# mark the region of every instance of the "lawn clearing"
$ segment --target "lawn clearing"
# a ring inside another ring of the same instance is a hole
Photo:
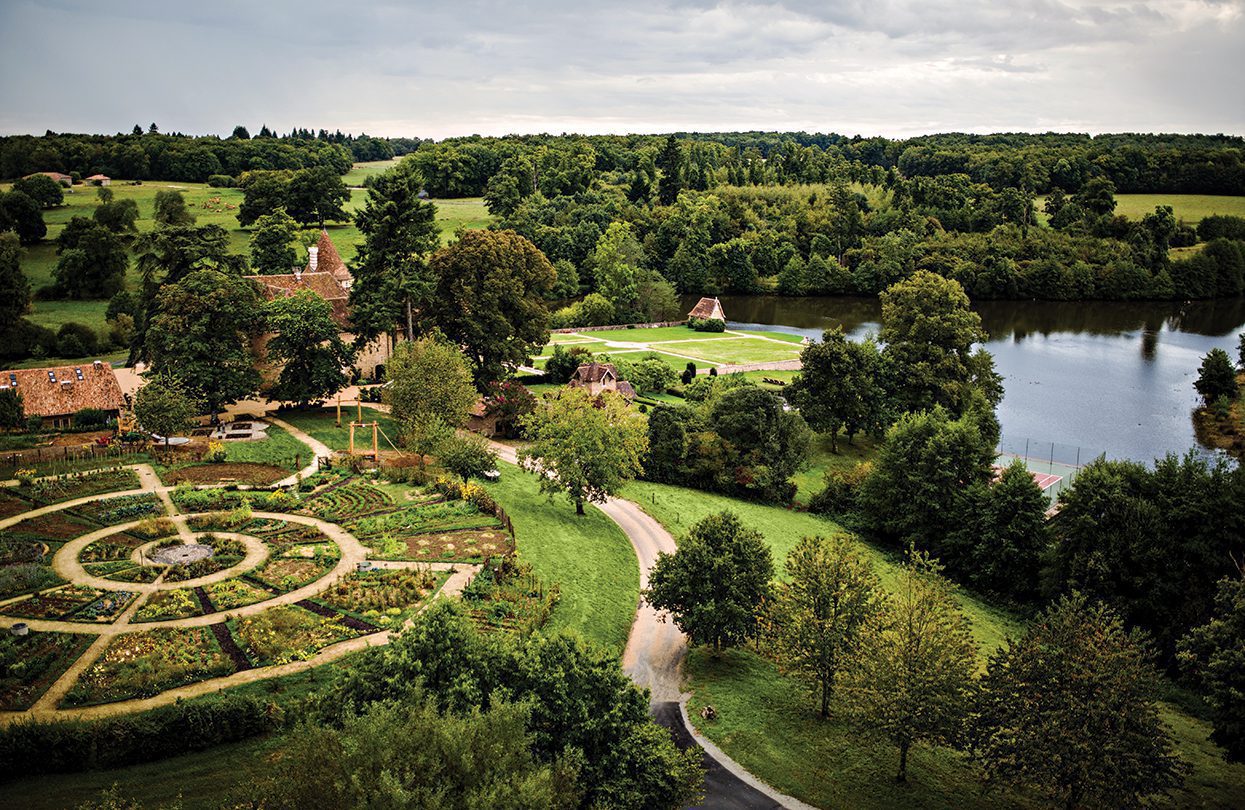
[[[283,468],[292,471],[296,471],[306,464],[310,457],[311,451],[299,440],[278,425],[270,425],[265,432],[267,438],[256,441],[223,441],[227,462],[242,462],[262,464]]]
[[[395,167],[401,162],[401,158],[393,158],[388,160],[358,162],[354,163],[350,170],[342,177],[342,181],[349,187],[362,186],[366,179],[386,171]]]
[[[531,565],[533,571],[547,587],[557,583],[561,596],[546,626],[551,631],[570,630],[621,655],[638,604],[639,572],[635,554],[622,530],[594,506],[586,506],[587,515],[577,518],[573,505],[562,495],[551,499],[539,492],[537,477],[503,461],[498,463],[502,475],[500,481],[484,485],[492,497],[504,508],[514,524],[518,558]]]
[[[335,450],[346,451],[349,447],[349,422],[357,417],[356,411],[346,407],[342,408],[342,427],[337,427],[336,407],[282,412],[279,417]],[[385,435],[396,444],[399,440],[399,424],[389,415],[373,409],[364,409],[364,422],[378,421],[384,434],[379,439],[382,450],[392,449],[386,440]],[[371,436],[370,429],[362,431],[356,430],[356,445],[367,444],[370,448]],[[306,447],[302,446],[305,454]]]
[[[761,363],[794,360],[799,359],[800,352],[796,346],[787,346],[779,342],[760,338],[728,336],[722,338],[685,342],[655,344],[655,349],[663,349],[703,360],[720,364],[736,364]]]
[[[1115,214],[1124,215],[1133,220],[1138,220],[1153,212],[1156,206],[1171,206],[1176,219],[1195,227],[1203,218],[1215,214],[1245,217],[1245,196],[1202,195],[1186,194],[1115,194],[1116,205]],[[1047,218],[1043,210],[1046,197],[1038,197],[1035,202],[1040,222],[1046,222]]]

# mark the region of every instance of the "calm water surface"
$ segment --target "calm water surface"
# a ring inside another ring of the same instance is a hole
[[[1245,298],[1217,301],[1183,303],[1051,302],[980,302],[975,306],[990,337],[986,345],[1004,379],[1006,393],[998,411],[1004,435],[1003,449],[1022,453],[1027,440],[1034,455],[1041,443],[1056,443],[1056,460],[1071,461],[1080,447],[1082,463],[1103,452],[1110,457],[1148,461],[1172,451],[1181,454],[1197,446],[1189,414],[1198,405],[1193,385],[1202,356],[1213,347],[1223,348],[1235,359],[1238,333],[1245,330]],[[823,329],[839,325],[855,339],[879,331],[880,305],[876,299],[840,298],[785,298],[765,296],[728,296],[721,299],[732,328],[774,328],[819,337]]]

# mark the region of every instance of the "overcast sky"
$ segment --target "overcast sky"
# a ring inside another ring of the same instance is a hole
[[[220,0],[0,0],[0,132],[116,132],[155,121],[163,131],[228,134],[238,122],[256,132],[263,123],[283,132],[295,126],[423,137],[521,132],[661,132],[675,130],[798,130],[896,136],[948,131],[1199,132],[1245,134],[1245,0],[920,0],[783,0],[771,3],[700,0],[573,0],[562,2],[459,0],[429,2]]]

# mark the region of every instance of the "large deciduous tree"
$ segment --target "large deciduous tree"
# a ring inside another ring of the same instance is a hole
[[[700,519],[680,541],[674,554],[660,553],[649,575],[649,586],[642,595],[655,609],[669,611],[675,624],[696,644],[711,644],[715,652],[756,636],[758,628],[758,610],[771,591],[770,581],[774,573],[771,553],[760,532],[745,527],[735,513],[723,512]]]
[[[13,183],[11,190],[25,195],[42,208],[53,208],[63,204],[64,196],[63,187],[59,182],[44,174],[35,174],[31,176],[19,179]]]
[[[837,534],[830,537],[805,537],[789,552],[786,562],[788,580],[777,584],[775,596],[766,613],[766,638],[785,667],[806,683],[818,702],[821,717],[829,717],[831,700],[840,673],[852,665],[867,634],[871,632],[883,606],[879,580],[855,541],[849,535]]]
[[[53,272],[58,293],[70,298],[101,298],[110,297],[122,288],[130,257],[124,244],[116,234],[103,225],[84,217],[74,217],[64,228],[58,240],[59,259]]]
[[[553,286],[555,275],[552,265],[536,246],[513,231],[468,230],[461,232],[455,242],[435,253],[429,263],[437,282],[429,307],[430,320],[452,341],[462,346],[473,366],[473,374],[478,388],[503,377],[547,341],[549,316],[544,296]]]
[[[458,348],[434,335],[399,344],[386,366],[387,385],[383,392],[384,401],[390,405],[393,417],[401,424],[405,440],[414,429],[433,417],[453,429],[465,424],[471,408],[478,399],[466,359]]]
[[[188,209],[184,198],[180,191],[172,190],[157,191],[154,199],[153,220],[159,226],[181,227],[193,225],[196,220],[195,215]]]
[[[0,290],[5,291],[0,297],[0,324],[4,325],[0,330],[5,330],[24,315],[31,299],[31,286],[20,268],[23,251],[19,238],[14,234],[0,232]]]
[[[1135,632],[1126,631],[1119,617],[1100,603],[1090,603],[1083,595],[1062,598],[1036,618],[1019,640],[1009,642],[991,657],[983,682],[972,730],[972,750],[988,781],[1016,784],[1038,789],[1066,807],[1130,807],[1180,784],[1187,766],[1173,753],[1172,736],[1159,715],[1156,699],[1156,674],[1147,660],[1145,641]]]
[[[286,213],[285,208],[277,208],[274,212],[260,217],[256,222],[250,241],[250,263],[255,272],[262,274],[285,274],[290,272],[298,262],[298,254],[295,248],[297,228],[297,222]]]
[[[169,446],[169,439],[174,435],[190,429],[202,408],[202,402],[189,392],[177,376],[168,373],[160,374],[149,375],[145,383],[136,393],[134,406],[135,416],[140,426],[149,433],[163,437],[166,450]]]
[[[321,166],[297,170],[290,179],[284,204],[290,216],[302,224],[323,226],[326,221],[344,221],[350,218],[343,208],[350,195],[339,174],[331,167]]]
[[[273,400],[294,402],[300,406],[329,397],[350,383],[349,369],[356,352],[340,338],[341,327],[334,321],[330,303],[309,290],[302,290],[291,296],[276,298],[266,304],[265,311],[268,332],[274,333],[266,347],[268,359],[282,367],[279,376],[267,394]]]
[[[405,164],[374,177],[364,208],[355,214],[356,223],[364,238],[354,264],[354,280],[350,293],[352,323],[360,344],[369,341],[402,325],[409,341],[422,326],[415,321],[422,317],[435,283],[426,260],[439,244],[435,205],[419,199],[420,180]]]
[[[966,411],[974,399],[968,389],[977,388],[993,406],[1002,398],[1001,380],[994,371],[992,357],[982,349],[972,350],[973,344],[986,340],[979,315],[971,309],[969,299],[958,282],[927,271],[919,271],[881,293],[882,327],[878,338],[885,344],[882,354],[891,366],[893,396],[899,409],[910,411],[926,410],[940,404],[957,415]]]
[[[940,575],[939,567],[926,553],[911,551],[886,604],[879,627],[865,635],[859,660],[848,671],[844,690],[857,720],[888,738],[899,750],[898,781],[906,781],[909,749],[921,742],[952,744],[959,741],[973,695],[973,676],[976,666],[976,648],[969,625],[956,600],[954,586]]]
[[[602,503],[643,471],[641,460],[649,445],[644,417],[633,412],[620,396],[607,392],[594,399],[584,388],[565,388],[545,398],[534,411],[521,419],[520,424],[532,443],[520,450],[519,457],[524,467],[539,472],[541,490],[548,493],[564,492],[575,505],[577,514],[583,515],[585,502]]]
[[[801,353],[802,370],[795,378],[788,390],[791,400],[810,427],[831,437],[832,451],[837,453],[837,435],[845,427],[849,440],[860,430],[879,431],[885,422],[885,395],[881,385],[881,363],[876,345],[871,341],[856,343],[848,340],[840,327],[825,331],[821,341],[808,346]]]
[[[0,231],[14,231],[23,245],[31,245],[40,241],[47,235],[47,229],[42,212],[36,202],[26,195],[15,191],[0,194]]]
[[[177,283],[165,286],[159,293],[156,303],[158,313],[149,325],[147,339],[153,370],[177,375],[192,395],[203,400],[214,419],[221,407],[255,393],[261,382],[252,347],[252,340],[262,332],[264,324],[259,294],[254,283],[242,277],[210,269],[194,271]]]

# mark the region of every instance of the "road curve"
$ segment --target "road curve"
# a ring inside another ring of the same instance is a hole
[[[683,666],[688,650],[687,637],[663,614],[642,600],[638,607],[622,658],[623,669],[636,684],[650,690],[650,710],[656,722],[667,728],[680,748],[699,747],[706,772],[703,803],[695,807],[747,810],[769,810],[780,807],[804,809],[810,806],[765,785],[700,735],[687,720],[681,691]],[[673,553],[677,547],[674,539],[665,528],[633,502],[618,498],[611,498],[599,507],[626,535],[639,561],[641,589],[647,587],[649,572],[660,553]],[[502,460],[518,465],[516,448],[497,442],[489,442]]]

